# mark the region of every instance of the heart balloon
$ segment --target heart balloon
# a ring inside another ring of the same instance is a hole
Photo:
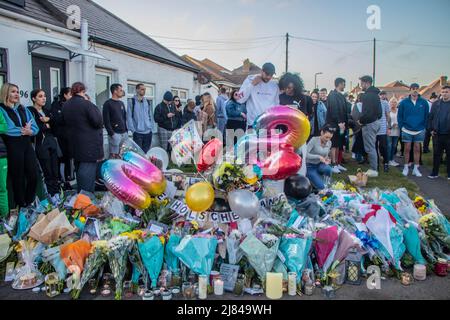
[[[202,149],[200,153],[198,161],[197,168],[199,172],[204,172],[213,166],[220,158],[223,154],[223,142],[216,138],[208,142]]]
[[[309,179],[303,176],[299,175],[294,176],[290,177],[286,180],[285,185],[284,191],[287,197],[292,198],[296,200],[303,200],[307,198],[312,192],[312,186]]]
[[[238,215],[243,219],[247,218],[250,219],[257,217],[261,207],[260,202],[257,196],[253,193],[247,190],[236,190],[228,193],[228,199],[231,210]]]
[[[271,153],[269,157],[264,161],[262,165],[263,179],[278,180],[283,180],[298,173],[300,169],[302,164],[302,160],[300,156],[296,154],[293,147],[288,145],[281,145],[279,150]]]
[[[186,203],[191,210],[195,212],[202,212],[206,211],[213,205],[215,197],[215,193],[213,188],[211,184],[207,182],[199,182],[189,187],[186,193]]]

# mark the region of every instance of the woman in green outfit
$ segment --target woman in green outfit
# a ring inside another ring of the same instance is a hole
[[[7,184],[7,173],[8,169],[7,154],[7,150],[2,137],[0,135],[0,217],[6,218],[9,213],[8,197]],[[7,124],[5,119],[2,113],[0,111],[0,134],[5,134],[7,131]]]

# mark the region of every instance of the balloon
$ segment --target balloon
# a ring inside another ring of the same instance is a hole
[[[278,180],[283,180],[294,175],[298,173],[302,165],[302,160],[300,156],[296,154],[292,146],[286,145],[281,145],[279,151],[270,154],[270,155],[263,163],[261,167],[263,174],[263,179]]]
[[[312,192],[312,186],[308,178],[298,175],[290,177],[286,180],[284,190],[286,196],[292,198],[296,200],[303,200],[307,198]]]
[[[131,152],[127,152],[122,156],[124,161],[129,163],[138,168],[145,173],[145,175],[142,180],[137,182],[152,196],[156,197],[162,195],[166,189],[167,183],[163,174],[155,165],[145,158],[135,153]]]
[[[214,190],[210,183],[206,182],[199,182],[189,187],[186,193],[186,203],[191,210],[195,212],[203,212],[207,210],[212,206],[214,202],[215,196]]]
[[[267,130],[267,143],[269,144],[278,141],[277,143],[293,145],[294,149],[297,149],[304,145],[309,137],[311,132],[311,126],[307,116],[297,109],[285,106],[277,106],[270,109],[257,118],[255,122],[254,127],[258,133],[259,139],[262,139],[260,132],[262,129]],[[281,126],[287,129],[285,132],[273,135],[271,131],[276,129]]]
[[[257,198],[255,194],[247,190],[236,190],[229,193],[228,198],[229,204],[232,211],[238,215],[243,219],[247,218],[249,219],[253,218],[257,216],[261,207],[259,199]]]
[[[159,196],[165,191],[167,183],[161,171],[149,161],[141,156],[133,152],[126,152],[123,156],[123,160],[110,160],[104,163],[101,169],[101,174],[109,191],[120,200],[126,204],[136,209],[142,210],[147,209],[150,205],[150,195],[155,196]]]
[[[143,210],[150,206],[150,196],[141,186],[137,184],[137,181],[141,180],[140,177],[144,177],[146,174],[139,169],[121,160],[109,160],[102,165],[101,174],[104,180],[106,186],[111,193],[120,200],[126,204],[136,209]]]
[[[220,158],[223,154],[223,142],[216,138],[211,140],[202,148],[198,161],[197,168],[199,172],[204,172],[214,165]]]
[[[150,150],[149,151],[146,156],[149,160],[150,159],[153,157],[161,161],[162,161],[162,170],[165,171],[166,171],[169,164],[169,156],[167,152],[163,149],[159,147],[155,147]]]
[[[119,153],[121,157],[127,152],[134,152],[144,157],[146,156],[144,151],[131,139],[124,139],[120,145],[120,151]]]

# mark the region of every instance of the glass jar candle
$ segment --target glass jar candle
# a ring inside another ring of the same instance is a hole
[[[403,286],[408,286],[412,284],[413,280],[412,274],[405,272],[401,274],[401,282]]]
[[[130,298],[133,296],[133,286],[131,281],[125,281],[123,284],[123,291],[125,298],[129,299]]]
[[[297,273],[293,272],[290,272],[288,275],[288,295],[291,296],[296,296],[297,292]]]
[[[239,275],[236,281],[235,286],[233,291],[234,295],[238,297],[243,295],[244,293],[244,284],[245,278],[243,275]]]
[[[95,295],[97,292],[97,280],[95,279],[90,279],[88,282],[89,291],[91,295]]]
[[[305,295],[308,296],[312,296],[314,293],[314,288],[315,290],[314,284],[312,280],[309,280],[305,285]]]
[[[435,267],[435,271],[436,275],[440,276],[441,277],[446,277],[448,273],[447,272],[448,264],[446,260],[440,258],[436,264]]]
[[[149,300],[154,300],[154,295],[153,291],[149,290],[147,290],[144,294],[142,298],[144,300],[151,301]]]
[[[415,266],[414,264],[414,270],[413,275],[415,280],[422,281],[426,280],[427,270],[425,265],[420,264],[416,264]]]
[[[195,293],[193,284],[189,282],[184,282],[182,288],[182,292],[184,299],[189,300],[193,299],[195,297]]]
[[[182,281],[181,276],[179,271],[175,271],[172,273],[171,286],[174,287],[180,287],[182,285]]]
[[[214,294],[217,296],[223,296],[224,292],[224,283],[221,278],[216,278],[214,281]]]
[[[207,299],[208,281],[208,277],[205,275],[200,275],[199,278],[199,299],[203,300]]]
[[[172,292],[170,290],[166,290],[168,291],[165,291],[161,294],[162,300],[166,301],[171,300],[172,300]]]

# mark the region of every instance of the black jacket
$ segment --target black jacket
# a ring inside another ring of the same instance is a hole
[[[192,112],[188,110],[188,107],[186,106],[183,113],[182,119],[182,123],[181,125],[183,126],[192,120],[197,121],[197,118],[195,113],[193,110]]]
[[[122,101],[117,101],[110,99],[104,103],[103,108],[103,116],[104,124],[109,136],[113,136],[115,133],[122,134],[127,132],[126,115],[126,110],[125,106]]]
[[[181,127],[182,119],[182,115],[181,111],[177,111],[175,106],[172,104],[166,105],[163,101],[155,107],[154,117],[155,121],[158,125],[160,127],[169,131],[173,131]],[[167,116],[170,112],[176,115],[171,118]]]
[[[80,162],[96,162],[104,158],[103,143],[103,121],[101,112],[95,105],[80,96],[76,95],[64,104],[63,111],[64,120],[68,130],[68,136],[75,161]]]
[[[327,101],[327,123],[337,127],[339,123],[343,123],[348,124],[348,106],[347,101],[343,94],[342,94],[336,90],[330,91]]]
[[[280,101],[280,105],[295,105],[297,102],[300,105],[299,110],[304,113],[308,117],[312,115],[313,111],[313,103],[312,98],[306,95],[302,94],[298,96],[290,96],[284,93],[279,96]]]
[[[441,105],[443,102],[442,100],[438,100],[432,105],[431,112],[428,119],[428,128],[430,131],[434,131],[438,134],[440,134],[440,132],[438,132],[440,119],[443,115],[441,113]],[[447,122],[446,120],[447,125],[447,129],[450,129],[450,112],[448,112],[447,115]]]
[[[50,117],[50,125],[52,129],[53,134],[58,138],[63,138],[67,136],[67,129],[64,122],[64,119],[62,111],[64,103],[66,103],[58,100],[56,100],[52,103],[50,111],[48,116]]]
[[[360,119],[361,124],[365,125],[370,124],[382,118],[382,110],[381,101],[379,96],[380,90],[374,86],[368,88],[362,96],[362,110],[361,114]]]
[[[32,137],[32,142],[34,143],[35,147],[36,154],[39,159],[50,159],[50,152],[57,152],[58,148],[56,139],[52,131],[51,127],[46,125],[47,124],[43,122],[39,119],[43,116],[33,107],[28,107],[29,111],[32,113],[35,120],[39,128],[39,132],[36,136]],[[44,110],[44,114],[48,117],[49,113]]]

